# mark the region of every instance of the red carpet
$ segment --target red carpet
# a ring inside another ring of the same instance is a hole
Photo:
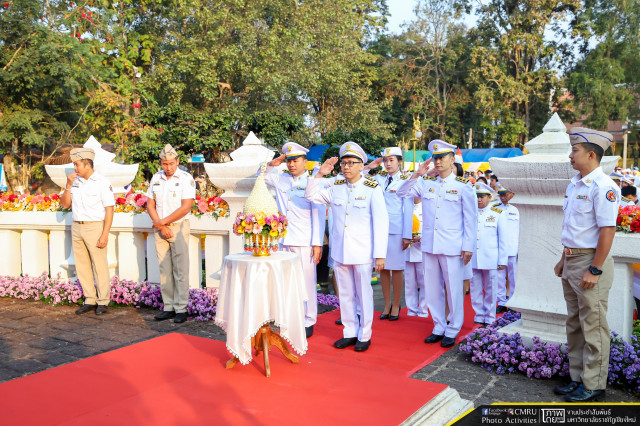
[[[358,425],[398,425],[447,386],[405,377],[438,357],[444,350],[438,345],[427,345],[422,342],[431,331],[431,320],[403,317],[397,322],[375,320],[372,347],[366,353],[356,353],[352,349],[338,350],[330,345],[341,336],[341,327],[334,324],[337,312],[320,315],[308,353],[294,366],[275,349],[270,352],[271,378],[265,378],[261,356],[246,366],[239,365],[228,371],[223,366],[230,357],[223,342],[174,333],[15,380],[0,384],[0,415],[2,424],[38,425],[59,424],[133,424],[140,424],[301,425],[353,424]],[[471,330],[472,311],[467,309],[467,320],[461,336]]]
[[[350,349],[340,351],[332,347],[334,342],[342,337],[342,327],[334,324],[339,317],[339,311],[333,311],[319,316],[314,332],[314,336],[309,339],[309,357],[320,358],[327,362],[338,363],[344,365],[357,366],[367,369],[373,369],[407,377],[430,363],[444,353],[447,349],[441,347],[439,343],[435,344],[425,344],[424,339],[431,334],[433,327],[433,322],[430,318],[406,317],[406,308],[403,307],[399,321],[378,320],[380,313],[376,312],[374,316],[372,343],[368,351],[364,353],[358,353]],[[456,341],[458,344],[468,334],[480,326],[473,322],[474,312],[471,306],[470,298],[467,294],[465,298],[465,321]]]

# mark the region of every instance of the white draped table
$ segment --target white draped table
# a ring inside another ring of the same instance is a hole
[[[270,375],[268,359],[268,350],[271,345],[278,347],[291,362],[297,363],[297,357],[289,352],[285,339],[298,354],[304,355],[308,348],[305,331],[304,303],[307,299],[303,273],[298,254],[289,252],[275,252],[271,256],[259,257],[246,253],[225,256],[219,290],[215,323],[224,329],[227,335],[226,347],[235,357],[227,363],[227,368],[233,367],[238,361],[244,365],[248,364],[252,359],[252,349],[264,351],[266,376]],[[270,326],[272,322],[280,328],[280,334],[271,331]]]

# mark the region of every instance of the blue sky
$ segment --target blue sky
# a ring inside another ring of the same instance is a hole
[[[400,25],[405,21],[410,21],[414,18],[413,11],[417,0],[388,0],[387,2],[390,14],[388,28],[391,33],[401,33]]]

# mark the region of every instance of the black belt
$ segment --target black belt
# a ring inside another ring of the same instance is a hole
[[[74,223],[81,224],[85,224],[96,223],[103,222],[101,221],[74,221]]]

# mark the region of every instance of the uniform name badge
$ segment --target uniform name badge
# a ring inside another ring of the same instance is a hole
[[[354,198],[356,199],[354,200],[366,200],[366,196],[358,196]]]

